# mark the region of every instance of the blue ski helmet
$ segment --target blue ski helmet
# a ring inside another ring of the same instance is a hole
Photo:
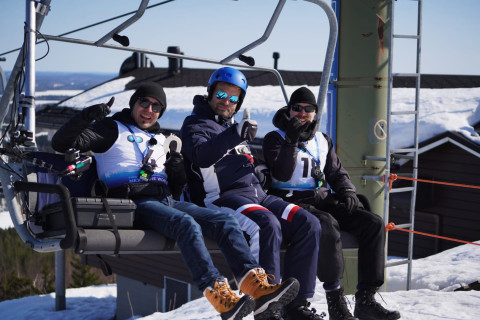
[[[241,93],[237,105],[235,112],[236,114],[240,108],[246,93],[247,87],[247,81],[245,75],[240,71],[234,68],[228,67],[224,67],[215,71],[211,76],[208,82],[207,93],[208,91],[208,102],[212,99],[215,89],[217,82],[224,82],[232,84],[237,86],[241,89]]]

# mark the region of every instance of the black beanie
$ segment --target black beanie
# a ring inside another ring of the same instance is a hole
[[[159,118],[160,118],[166,109],[167,105],[166,95],[162,86],[154,82],[148,82],[139,86],[133,94],[130,99],[129,104],[131,108],[133,108],[137,100],[142,97],[150,97],[156,99],[160,104],[163,107],[160,113]]]
[[[298,103],[305,103],[310,104],[316,107],[316,111],[318,112],[318,106],[314,95],[309,89],[305,87],[301,87],[293,92],[290,98],[290,100],[288,105],[289,109],[293,105],[297,104]]]

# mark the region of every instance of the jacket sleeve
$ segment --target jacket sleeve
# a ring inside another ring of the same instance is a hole
[[[351,181],[347,171],[342,165],[340,160],[333,147],[333,143],[331,138],[324,134],[324,136],[328,142],[328,152],[325,165],[324,172],[327,183],[328,183],[333,191],[338,192],[344,189],[350,189],[355,190],[355,187]]]
[[[210,120],[201,120],[195,123],[194,120],[187,118],[181,130],[180,135],[183,143],[182,152],[186,158],[190,160],[194,165],[202,168],[206,168],[211,166],[221,159],[229,150],[242,143],[242,141],[237,132],[235,126],[230,127],[223,131],[217,134],[211,127],[208,122]]]
[[[71,119],[56,132],[52,138],[52,148],[58,152],[64,153],[70,148],[74,148],[82,152],[92,151],[100,153],[108,150],[116,140],[118,136],[118,128],[116,124],[110,117],[93,123],[84,119],[81,112]]]
[[[289,144],[282,138],[278,132],[272,131],[265,136],[263,142],[263,154],[268,167],[269,167],[272,177],[280,181],[288,181],[292,176],[296,165],[297,149],[295,144]]]

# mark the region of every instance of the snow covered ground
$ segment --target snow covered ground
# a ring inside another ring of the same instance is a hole
[[[480,291],[452,291],[460,286],[480,280],[480,246],[469,244],[465,244],[426,258],[414,260],[412,264],[412,290],[406,291],[407,266],[403,265],[387,268],[387,285],[376,297],[386,308],[400,310],[403,320],[435,320],[460,319],[469,320],[480,319]],[[68,308],[63,311],[55,311],[55,294],[28,297],[0,302],[0,320],[65,320],[111,320],[115,314],[116,302],[116,285],[102,285],[76,289],[67,289],[66,303]],[[131,316],[136,319],[163,320],[194,320],[221,319],[218,314],[204,297],[186,304],[175,310],[165,313],[155,313],[146,317]],[[316,293],[311,301],[313,306],[319,311],[327,312],[325,296],[321,283],[317,281]],[[5,228],[11,226],[8,213],[0,213],[0,227]],[[355,307],[352,295],[347,295],[351,308]],[[253,320],[253,316],[249,315],[245,320]],[[475,242],[480,245],[479,241]]]

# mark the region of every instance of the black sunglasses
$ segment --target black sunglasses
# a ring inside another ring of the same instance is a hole
[[[160,113],[163,109],[164,108],[161,104],[152,102],[148,99],[144,97],[141,97],[137,100],[139,101],[139,105],[144,108],[148,108],[151,104],[152,108],[152,111],[158,113]]]
[[[291,108],[291,110],[297,112],[301,112],[303,110],[307,113],[311,113],[315,111],[316,109],[316,107],[312,105],[303,106],[299,105],[292,105]]]

